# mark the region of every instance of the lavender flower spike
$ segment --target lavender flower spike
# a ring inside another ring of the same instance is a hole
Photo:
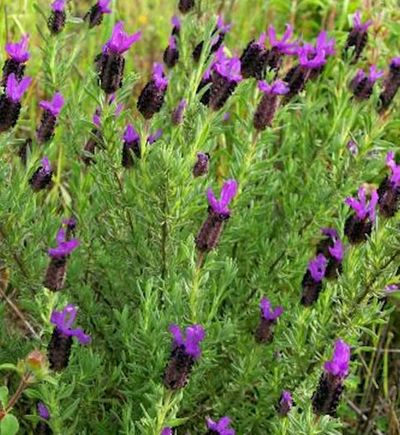
[[[135,129],[132,124],[128,124],[125,130],[123,138],[124,142],[123,144],[122,157],[122,165],[126,168],[131,168],[134,164],[134,157],[140,160],[141,156],[141,152],[140,137]]]
[[[45,143],[49,141],[53,138],[58,116],[60,112],[64,105],[64,99],[61,93],[57,92],[51,101],[40,101],[40,107],[44,110],[42,115],[40,124],[36,132],[38,141],[41,144]]]
[[[103,47],[102,53],[97,56],[95,60],[97,66],[97,70],[101,88],[108,94],[114,94],[122,85],[122,81],[125,65],[125,60],[122,55],[136,42],[141,38],[141,31],[131,35],[126,34],[123,30],[123,22],[120,21],[115,24],[111,37]]]
[[[47,420],[49,420],[50,417],[50,413],[48,409],[44,403],[43,402],[39,402],[37,406],[38,412],[41,418]]]
[[[399,207],[400,195],[400,165],[397,165],[395,159],[395,153],[391,151],[387,153],[386,162],[387,167],[391,170],[391,175],[384,178],[379,186],[378,191],[379,201],[378,199],[379,210],[382,215],[387,218],[393,217],[396,213]]]
[[[52,182],[53,171],[49,159],[46,157],[44,157],[41,162],[41,166],[36,170],[30,179],[29,183],[34,192],[38,192],[38,191],[51,188],[53,183]]]
[[[284,390],[281,395],[279,401],[277,408],[278,412],[282,417],[287,416],[293,406],[293,399],[291,394],[290,391]]]
[[[43,402],[39,402],[37,406],[38,413],[42,420],[38,422],[37,427],[36,425],[35,433],[40,434],[50,434],[53,432],[52,431],[48,423],[48,421],[50,418],[50,413],[48,409],[44,403]]]
[[[231,421],[229,417],[225,416],[226,417],[223,417],[217,422],[209,418],[207,418],[207,426],[209,430],[208,434],[227,435],[235,435],[235,430],[229,427],[231,423]]]
[[[100,25],[103,19],[103,15],[108,14],[112,12],[109,6],[111,2],[111,0],[99,0],[87,13],[84,18],[85,21],[88,21],[89,25],[89,28],[92,28],[96,26]]]
[[[365,187],[360,187],[358,194],[358,200],[351,197],[346,198],[345,203],[354,210],[354,214],[347,219],[345,225],[345,233],[351,243],[356,244],[364,241],[371,232],[375,221],[376,207],[379,197],[377,191],[373,190],[369,201],[367,203]]]
[[[19,83],[15,74],[11,73],[8,77],[5,92],[0,97],[0,133],[4,132],[15,126],[18,120],[21,108],[20,100],[31,82],[30,77],[23,78]]]
[[[307,270],[303,278],[302,282],[303,294],[302,292],[301,304],[305,306],[310,306],[318,300],[320,292],[322,291],[323,286],[322,281],[325,276],[328,263],[327,258],[322,254],[318,254],[314,259],[309,262]]]
[[[178,16],[174,15],[171,19],[172,30],[171,34],[175,36],[180,36],[181,22]]]
[[[18,81],[22,79],[25,69],[25,64],[31,56],[27,50],[29,39],[29,35],[25,34],[22,38],[20,42],[13,43],[11,42],[7,43],[5,47],[7,53],[9,57],[5,62],[2,71],[2,76],[1,83],[4,87],[10,74],[14,73]]]
[[[384,82],[384,88],[380,96],[380,112],[385,111],[389,106],[395,97],[397,93],[400,88],[400,57],[396,57],[391,60],[389,68],[389,72]]]
[[[194,177],[198,177],[204,175],[208,173],[210,157],[209,153],[198,152],[200,153],[197,153],[197,160],[193,168],[192,172]]]
[[[268,56],[268,52],[265,47],[266,33],[262,33],[258,39],[250,41],[244,50],[240,58],[241,66],[241,75],[245,78],[253,77],[260,80],[264,78],[266,71],[266,61]]]
[[[66,240],[66,235],[65,231],[62,227],[58,232],[56,238],[57,244],[57,248],[49,248],[48,251],[49,256],[55,258],[65,257],[69,255],[80,245],[80,241],[78,239]]]
[[[322,228],[321,233],[327,237],[320,241],[317,246],[317,254],[323,254],[327,259],[327,265],[325,273],[325,278],[330,279],[336,278],[342,271],[342,262],[344,254],[344,246],[340,239],[338,234],[336,230],[332,228]]]
[[[177,107],[175,109],[172,114],[172,122],[174,125],[178,125],[182,124],[183,120],[184,112],[187,106],[187,102],[186,99],[182,99],[179,103]]]
[[[282,54],[294,54],[293,49],[296,49],[296,44],[292,42],[291,44],[289,41],[293,35],[293,29],[291,25],[287,24],[284,34],[280,40],[276,37],[276,32],[274,26],[270,25],[268,28],[268,36],[271,48],[276,50]]]
[[[282,80],[278,80],[270,85],[263,81],[258,82],[258,88],[264,93],[259,104],[258,105],[254,115],[253,122],[254,127],[259,131],[265,130],[269,126],[271,126],[273,120],[279,103],[279,95],[283,95],[289,93],[289,88]]]
[[[350,48],[354,48],[353,57],[353,63],[355,63],[360,57],[367,43],[368,39],[368,28],[373,22],[370,20],[364,23],[361,22],[361,16],[360,11],[357,11],[353,18],[353,26],[349,33],[344,50],[346,54]]]
[[[224,183],[221,193],[221,197],[219,202],[215,197],[211,189],[208,189],[207,194],[209,205],[209,215],[203,224],[196,238],[196,247],[201,252],[208,252],[216,247],[223,229],[224,223],[230,216],[230,212],[228,205],[237,193],[238,183],[234,180],[229,180]]]
[[[164,383],[166,387],[172,390],[176,390],[184,387],[187,382],[194,364],[201,357],[201,352],[200,343],[204,340],[205,332],[201,325],[193,325],[186,328],[186,337],[184,337],[180,328],[176,325],[170,325],[169,330],[173,336],[173,342],[172,351],[169,362],[165,370],[164,377]]]
[[[321,376],[318,387],[312,398],[312,404],[314,413],[318,415],[328,415],[335,416],[337,408],[343,388],[343,383],[349,372],[350,352],[350,346],[340,339],[335,342],[334,353],[332,359],[328,361],[324,364],[324,368],[325,372]]]
[[[172,68],[176,65],[178,61],[180,56],[179,53],[176,36],[172,35],[171,35],[169,39],[169,43],[165,50],[164,51],[163,56],[163,60],[165,64],[168,68]]]
[[[276,322],[278,318],[282,315],[283,311],[283,307],[279,306],[274,309],[272,307],[270,300],[264,297],[261,299],[260,306],[261,314],[260,319],[260,323],[255,333],[255,338],[258,343],[268,343],[272,342],[273,338],[273,326]]]
[[[160,111],[164,102],[165,93],[166,93],[168,85],[168,78],[165,76],[162,64],[154,63],[153,66],[153,71],[152,78],[143,89],[139,97],[137,104],[138,109],[145,119],[151,119],[154,115]]]
[[[66,4],[66,0],[56,0],[51,4],[52,11],[50,16],[48,20],[48,26],[51,33],[55,35],[61,32],[65,26],[66,16],[65,8]]]
[[[91,342],[91,337],[85,333],[81,328],[77,328],[73,329],[72,326],[76,317],[78,309],[73,305],[68,305],[61,311],[53,311],[51,315],[50,321],[55,327],[50,341],[48,347],[48,357],[50,364],[50,368],[56,371],[60,371],[66,368],[68,364],[72,345],[72,338],[75,337],[81,344],[86,345]]]

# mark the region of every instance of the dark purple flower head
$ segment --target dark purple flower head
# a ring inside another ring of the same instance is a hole
[[[132,124],[128,124],[126,128],[123,136],[123,140],[128,143],[131,143],[136,141],[140,139],[140,137],[138,133],[135,129]]]
[[[280,401],[280,405],[282,406],[285,405],[288,409],[292,408],[293,404],[293,399],[290,391],[284,390],[281,395]]]
[[[163,130],[162,129],[158,129],[156,132],[150,135],[149,136],[147,139],[147,143],[151,145],[152,144],[156,142],[162,135],[163,134]]]
[[[241,63],[239,58],[235,57],[229,58],[225,55],[223,46],[222,45],[216,53],[215,57],[215,61],[212,67],[218,74],[224,77],[228,80],[233,81],[237,83],[242,80],[241,69]]]
[[[280,317],[282,315],[283,311],[283,307],[279,306],[274,309],[272,309],[272,307],[271,303],[268,298],[263,297],[261,300],[260,305],[261,313],[262,317],[266,319],[267,320],[273,321]]]
[[[223,20],[223,17],[220,15],[217,20],[217,28],[220,33],[225,34],[230,31],[230,30],[232,26],[231,24],[225,24]]]
[[[386,160],[386,165],[390,168],[391,172],[390,181],[394,187],[398,187],[400,184],[400,165],[397,165],[395,161],[395,152],[391,151],[387,153]]]
[[[6,93],[7,97],[15,103],[19,102],[24,94],[31,83],[32,79],[30,77],[26,77],[19,81],[17,79],[14,73],[13,73],[8,76],[6,87]]]
[[[320,282],[324,278],[328,262],[326,258],[323,254],[319,254],[316,258],[310,261],[308,265],[308,269],[312,277],[315,282]]]
[[[236,195],[238,187],[238,183],[235,180],[231,179],[225,182],[222,188],[221,192],[221,196],[219,202],[216,198],[211,188],[207,189],[207,198],[210,206],[214,213],[227,215],[230,216],[230,211],[228,207],[230,202]]]
[[[51,5],[52,10],[55,11],[60,12],[64,10],[65,8],[65,6],[66,0],[55,0]]]
[[[50,321],[57,329],[61,333],[65,336],[70,337],[76,337],[81,344],[85,345],[91,343],[91,337],[85,333],[81,328],[72,329],[72,326],[75,320],[77,313],[78,309],[73,304],[69,304],[61,311],[53,311],[51,315]]]
[[[122,21],[115,24],[111,37],[103,47],[103,52],[110,52],[118,54],[122,54],[127,51],[128,51],[131,46],[141,38],[141,31],[136,32],[135,34],[129,35],[122,30],[124,25]]]
[[[80,240],[76,239],[67,240],[66,231],[63,227],[58,232],[56,236],[57,248],[49,248],[48,251],[49,256],[54,257],[64,257],[70,255],[80,244]]]
[[[173,16],[171,19],[171,24],[175,30],[176,28],[178,31],[181,27],[181,22],[178,16]]]
[[[173,343],[174,347],[179,347],[183,346],[186,353],[195,359],[197,359],[201,356],[201,352],[200,343],[204,340],[205,336],[205,332],[202,326],[197,324],[190,326],[186,328],[186,337],[184,338],[181,330],[178,325],[173,324],[169,326],[169,330],[173,336]]]
[[[286,83],[281,80],[277,80],[270,85],[267,82],[263,81],[259,81],[258,83],[258,87],[263,93],[273,95],[283,95],[289,92],[289,88],[286,84]]]
[[[321,31],[318,36],[316,42],[315,48],[316,52],[321,52],[319,51],[324,50],[325,54],[329,56],[334,55],[335,53],[335,40],[333,39],[328,39],[328,36],[326,31]]]
[[[14,60],[20,63],[24,63],[27,62],[30,57],[30,55],[28,51],[27,51],[29,40],[29,35],[27,34],[22,37],[23,38],[19,41],[21,42],[14,43],[10,42],[6,44],[5,49],[8,55]]]
[[[153,66],[153,72],[152,77],[156,85],[160,90],[164,90],[167,88],[168,84],[168,78],[165,76],[164,71],[163,65],[159,63],[154,63]]]
[[[350,152],[353,156],[356,156],[358,153],[358,145],[355,141],[351,140],[347,143],[347,147]]]
[[[109,5],[111,1],[112,0],[99,0],[98,3],[99,10],[104,14],[109,14],[112,12],[110,8],[109,9]]]
[[[178,125],[182,123],[183,121],[183,116],[185,109],[187,106],[187,101],[184,99],[183,99],[179,102],[178,106],[175,109],[172,114],[172,121],[174,125]]]
[[[389,294],[399,292],[400,288],[398,284],[390,284],[385,287],[384,291]]]
[[[161,435],[173,435],[172,429],[168,427],[164,428],[161,432]]]
[[[221,418],[218,422],[216,422],[209,418],[207,418],[207,426],[209,430],[217,434],[222,435],[235,435],[235,430],[229,427],[231,422],[230,418],[225,416]]]
[[[400,57],[396,57],[391,60],[390,66],[396,68],[400,68]]]
[[[61,93],[57,92],[53,97],[51,101],[40,101],[39,105],[42,108],[49,111],[53,116],[57,117],[62,109],[64,105],[64,99]]]
[[[350,353],[350,346],[340,339],[335,341],[335,347],[333,356],[331,360],[325,362],[324,367],[325,371],[333,375],[338,377],[343,378],[347,377],[349,371]]]
[[[361,12],[359,11],[357,11],[354,16],[353,19],[353,28],[360,31],[364,32],[365,31],[371,26],[373,22],[372,20],[368,20],[367,22],[363,23],[361,21]]]
[[[292,42],[291,44],[289,41],[293,35],[293,29],[291,25],[287,24],[285,31],[281,39],[277,39],[275,29],[273,25],[268,26],[268,34],[269,40],[271,47],[276,49],[283,54],[293,54],[293,50],[296,48],[296,44]]]
[[[298,50],[299,61],[300,65],[308,69],[317,69],[321,67],[326,64],[326,53],[324,49],[318,50],[314,50],[314,54],[312,56],[312,51],[307,44]]]
[[[353,209],[356,215],[359,220],[363,220],[369,218],[371,222],[375,222],[376,211],[376,207],[378,200],[378,194],[376,190],[373,190],[369,203],[367,203],[366,196],[366,191],[364,187],[360,187],[358,192],[358,196],[359,200],[352,197],[345,198],[345,203]]]
[[[37,406],[38,412],[41,418],[46,419],[44,420],[49,420],[50,416],[50,413],[48,409],[43,402],[39,402]]]
[[[96,108],[95,112],[92,118],[92,120],[93,124],[97,127],[100,127],[101,123],[101,108],[99,107],[97,108]]]

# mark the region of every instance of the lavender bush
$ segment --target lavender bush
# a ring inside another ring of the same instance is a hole
[[[28,2],[5,0],[0,5],[0,62],[2,70],[0,96],[0,434],[288,434],[400,434],[399,241],[399,50],[398,5],[392,0],[380,2],[296,0],[218,1],[82,1],[64,0]]]

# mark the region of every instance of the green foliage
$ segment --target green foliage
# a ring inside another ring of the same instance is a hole
[[[353,413],[348,402],[359,403],[365,354],[377,356],[384,328],[389,322],[398,323],[395,296],[386,299],[382,289],[389,283],[398,282],[399,216],[386,220],[379,217],[371,238],[361,246],[347,247],[341,277],[327,281],[317,303],[309,309],[300,305],[301,281],[324,226],[336,227],[341,235],[349,212],[343,201],[363,183],[379,185],[385,173],[384,160],[387,150],[396,150],[399,138],[399,96],[387,116],[377,115],[378,88],[369,101],[356,104],[346,86],[359,68],[375,62],[382,69],[399,49],[399,12],[395,1],[375,2],[363,15],[375,19],[365,58],[352,66],[341,57],[352,13],[362,4],[358,1],[270,0],[243,1],[200,0],[197,12],[183,17],[179,64],[169,73],[170,83],[163,110],[147,123],[136,110],[137,96],[149,78],[152,61],[160,61],[168,38],[176,1],[112,2],[113,13],[105,18],[100,28],[89,30],[81,18],[92,2],[70,1],[67,27],[58,37],[51,37],[46,27],[48,3],[3,0],[5,30],[0,33],[1,46],[9,38],[18,39],[22,31],[31,33],[31,58],[26,71],[35,81],[24,101],[18,127],[0,136],[0,253],[10,270],[10,282],[4,292],[38,336],[34,336],[2,295],[0,309],[0,372],[4,377],[0,391],[2,409],[18,384],[12,373],[14,365],[36,347],[45,352],[52,333],[51,312],[71,302],[79,307],[77,322],[93,338],[89,347],[74,343],[68,369],[26,389],[12,411],[20,419],[20,433],[30,433],[39,420],[35,406],[42,400],[50,410],[49,424],[55,434],[159,434],[164,426],[176,427],[179,433],[206,433],[205,419],[229,415],[238,434],[352,434],[360,416]],[[307,85],[306,91],[279,110],[273,125],[254,140],[252,118],[260,96],[253,79],[241,83],[222,111],[213,114],[198,101],[197,88],[208,62],[207,53],[218,7],[235,26],[225,40],[229,51],[238,54],[273,21],[280,35],[286,22],[294,23],[296,36],[312,41],[323,26],[337,39],[337,55],[330,59],[322,75]],[[118,118],[98,86],[94,60],[118,19],[123,19],[129,34],[143,26],[143,39],[127,53],[124,80],[115,100],[125,106]],[[184,390],[172,394],[163,387],[162,376],[170,354],[171,339],[167,328],[172,322],[184,326],[198,322],[207,329],[201,355]],[[313,416],[310,399],[318,383],[324,361],[331,357],[334,340],[340,337],[353,346],[351,370],[337,418]],[[211,186],[216,193],[225,179],[237,178],[240,188],[218,248],[207,256],[200,269],[193,239],[207,215],[206,187]],[[77,233],[82,245],[69,257],[66,288],[55,294],[42,287],[48,261],[47,248],[54,245],[61,219],[73,215],[78,219]],[[34,139],[40,115],[39,100],[50,98],[57,89],[67,98],[52,142],[41,146]],[[285,308],[269,345],[256,345],[254,338],[262,295]],[[130,171],[121,167],[122,134],[127,123],[131,121],[142,137],[143,156]],[[87,168],[81,160],[84,144],[93,135],[91,118],[97,106],[102,108],[103,149],[96,152],[96,163]],[[46,154],[55,168],[54,185],[50,191],[33,193],[27,182]],[[385,402],[396,411],[400,399],[389,399],[391,356],[388,352],[374,375],[386,391]],[[275,406],[283,389],[292,390],[296,405],[287,418],[278,417]],[[192,169],[198,151],[211,153],[210,173],[205,177],[193,178]],[[182,97],[189,101],[183,125],[172,126],[170,115]],[[18,420],[10,413],[0,421],[2,434],[18,433]],[[34,140],[25,168],[16,153],[28,136]],[[191,51],[202,38],[208,41],[199,64],[192,62]],[[147,136],[162,127],[163,135],[154,145],[145,144]],[[359,144],[359,155],[352,157],[345,144],[352,138]],[[376,424],[387,431],[389,419],[386,415]],[[390,345],[399,347],[399,339],[394,336]],[[377,380],[371,375],[367,383]]]

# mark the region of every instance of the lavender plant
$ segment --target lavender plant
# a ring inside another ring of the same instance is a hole
[[[399,97],[397,4],[391,0],[380,2],[338,2],[263,0],[246,1],[51,1],[26,2],[3,0],[0,37],[2,73],[0,96],[0,340],[0,433],[109,434],[328,434],[395,433],[400,430],[398,385],[399,319],[399,186],[398,133]]]

